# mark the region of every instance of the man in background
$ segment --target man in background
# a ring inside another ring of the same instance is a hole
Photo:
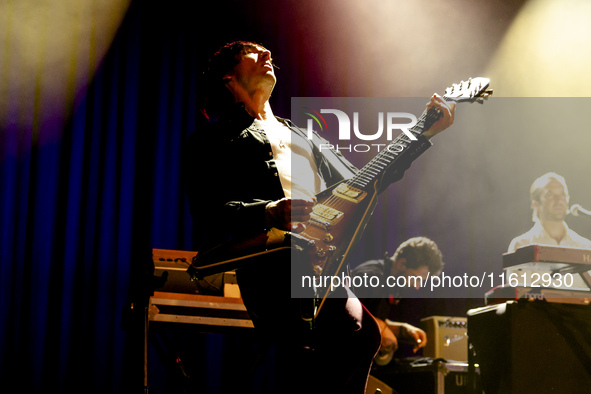
[[[567,226],[565,219],[568,213],[569,200],[570,198],[564,177],[552,172],[549,172],[536,179],[532,184],[530,190],[531,207],[533,211],[533,218],[534,226],[527,232],[513,239],[509,245],[508,252],[513,252],[520,247],[532,244],[536,244],[591,248],[591,240],[581,236]]]
[[[568,227],[565,220],[569,212],[569,194],[565,178],[553,172],[549,172],[536,179],[530,187],[530,197],[533,214],[532,218],[534,225],[529,231],[513,239],[508,248],[508,252],[515,252],[518,248],[532,244],[571,247],[591,248],[591,240],[584,238]],[[572,288],[587,288],[580,275],[573,275]],[[521,282],[523,278],[523,272],[515,270],[507,269],[508,278],[514,273]],[[545,269],[543,264],[539,264],[539,273],[550,272]],[[529,274],[535,272],[530,270]]]
[[[422,281],[426,280],[429,275],[434,276],[440,274],[444,265],[441,252],[435,242],[425,237],[416,237],[407,240],[400,245],[392,256],[377,260],[371,260],[363,263],[351,271],[351,277],[379,277],[381,285],[387,283],[388,276],[393,278],[400,277],[406,278],[405,283],[410,287],[419,288]],[[381,344],[380,349],[374,361],[379,365],[387,365],[391,360],[400,340],[404,340],[412,343],[415,351],[427,345],[427,337],[424,331],[407,323],[397,322],[388,319],[391,309],[398,303],[399,289],[392,287],[379,287],[364,286],[354,288],[356,294],[376,319],[380,328],[381,336]]]

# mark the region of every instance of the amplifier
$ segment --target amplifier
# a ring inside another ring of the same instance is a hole
[[[421,319],[420,326],[427,334],[427,344],[423,350],[423,356],[435,359],[441,358],[446,360],[461,361],[468,361],[467,318],[461,317],[435,316],[425,318]]]
[[[489,394],[506,393],[534,394],[541,393],[588,393],[591,386],[591,306],[521,300],[469,310],[468,314],[470,342],[475,353],[475,362],[479,364],[483,389]]]
[[[187,251],[160,249],[152,249],[152,255],[154,266],[154,275],[161,278],[161,282],[157,290],[166,292],[194,294],[199,293],[195,283],[190,280],[190,276],[186,272],[191,263],[192,259],[197,253],[193,251]]]
[[[230,271],[208,276],[201,280],[192,280],[187,270],[191,264],[193,258],[198,252],[194,251],[190,251],[159,249],[153,249],[152,254],[154,266],[154,275],[161,278],[160,282],[156,290],[160,292],[209,295],[240,298],[241,296],[236,280],[236,276],[234,271]]]

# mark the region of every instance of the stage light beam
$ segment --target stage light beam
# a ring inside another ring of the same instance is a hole
[[[60,1],[42,0],[38,1],[8,1],[0,3],[0,133],[33,134],[33,138],[52,139],[59,135],[59,124],[68,116],[76,101],[84,92],[111,43],[130,4],[130,0],[64,0]]]
[[[495,81],[495,91],[498,96],[513,97],[582,97],[589,96],[591,89],[591,80],[588,76],[588,72],[591,68],[591,2],[584,0],[533,0],[526,3],[506,35],[489,67],[488,75]]]

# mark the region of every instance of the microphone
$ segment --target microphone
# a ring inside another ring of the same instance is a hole
[[[575,204],[570,207],[570,213],[574,215],[574,216],[578,216],[591,218],[591,211],[585,209],[579,204]]]

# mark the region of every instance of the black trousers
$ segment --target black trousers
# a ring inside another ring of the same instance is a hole
[[[310,322],[307,318],[311,313],[310,307],[312,299],[291,298],[289,275],[293,274],[285,259],[274,255],[246,268],[237,270],[237,277],[244,301],[262,341],[274,347],[276,356],[275,371],[268,379],[272,379],[278,393],[341,393],[360,394],[364,392],[373,359],[380,345],[380,334],[378,325],[372,315],[348,289],[342,287],[336,290],[331,297],[327,298],[317,318]]]

